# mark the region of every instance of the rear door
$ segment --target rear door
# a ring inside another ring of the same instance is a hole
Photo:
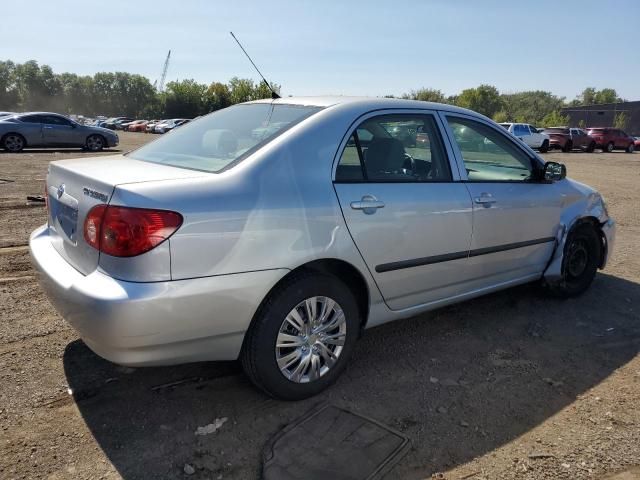
[[[494,286],[503,283],[540,275],[551,257],[560,223],[563,197],[557,184],[534,181],[541,163],[533,158],[533,154],[520,146],[491,123],[477,118],[459,114],[447,113],[442,114],[459,163],[459,169],[473,201],[473,232],[469,257],[470,276],[478,279],[477,288]]]
[[[466,264],[472,226],[472,208],[470,196],[464,185],[459,182],[459,171],[450,164],[451,150],[444,144],[440,131],[440,119],[431,111],[398,111],[372,113],[361,118],[359,125],[347,134],[339,155],[335,173],[335,188],[348,229],[389,307],[398,310],[448,297],[461,291],[461,284],[467,279]]]
[[[43,116],[36,114],[26,115],[19,118],[21,123],[20,126],[19,131],[26,139],[27,146],[41,146],[43,143],[43,135],[42,131],[43,123]]]

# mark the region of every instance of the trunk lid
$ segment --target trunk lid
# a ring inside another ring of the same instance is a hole
[[[83,232],[84,220],[90,209],[99,204],[110,202],[114,190],[117,185],[172,179],[179,179],[206,176],[212,174],[135,160],[121,155],[96,158],[89,158],[57,161],[50,164],[46,184],[46,190],[49,206],[48,223],[53,246],[72,266],[85,275],[90,273],[97,268],[99,260],[99,251],[85,243]]]

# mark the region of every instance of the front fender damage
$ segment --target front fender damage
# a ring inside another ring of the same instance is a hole
[[[599,268],[604,269],[612,253],[615,240],[615,221],[609,217],[606,207],[602,198],[597,192],[593,192],[580,201],[572,205],[563,212],[556,238],[556,247],[549,263],[543,275],[544,281],[549,284],[554,284],[562,281],[562,275],[565,245],[570,232],[577,226],[585,222],[597,224],[602,244],[602,254]]]

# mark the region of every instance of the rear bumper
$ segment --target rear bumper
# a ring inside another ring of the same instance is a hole
[[[33,232],[30,239],[30,253],[41,284],[55,308],[78,333],[88,346],[99,355],[115,363],[132,366],[161,365],[213,360],[233,360],[238,357],[245,333],[257,308],[272,286],[287,273],[286,269],[251,272],[175,281],[140,283],[121,281],[97,271],[85,276],[73,268],[52,246],[47,227],[43,226]]]

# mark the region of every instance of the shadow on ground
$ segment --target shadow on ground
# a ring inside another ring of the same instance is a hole
[[[258,478],[263,445],[279,429],[321,402],[329,402],[376,419],[405,433],[412,441],[412,449],[386,478],[425,478],[486,453],[530,430],[574,401],[576,397],[596,385],[637,355],[640,345],[640,315],[630,307],[640,299],[640,285],[601,273],[590,290],[580,298],[562,301],[545,297],[535,285],[527,285],[368,331],[359,344],[349,368],[334,387],[315,398],[293,404],[267,398],[250,385],[235,362],[194,364],[177,367],[138,369],[132,372],[98,358],[79,340],[66,346],[64,365],[78,408],[100,446],[123,478],[182,478],[185,462],[195,466],[194,478]],[[216,433],[197,437],[194,430],[223,416],[229,419]]]

